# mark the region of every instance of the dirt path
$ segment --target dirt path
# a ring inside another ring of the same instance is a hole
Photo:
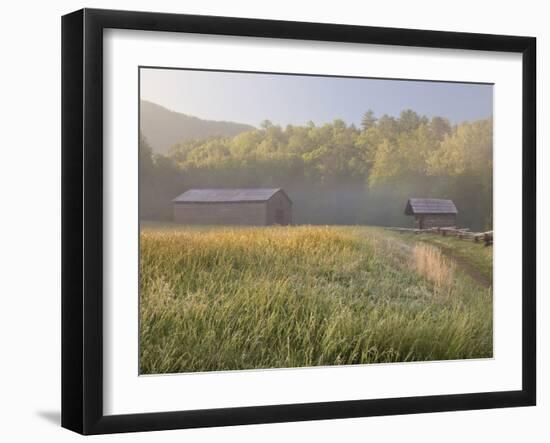
[[[438,245],[434,247],[438,247],[443,254],[453,260],[458,266],[461,270],[475,281],[486,288],[490,288],[492,286],[492,282],[482,273],[473,265],[461,257],[456,255],[448,248]]]
[[[439,244],[435,244],[431,242],[415,241],[418,243],[428,244],[438,249],[447,257],[454,261],[459,269],[480,285],[486,288],[490,288],[492,286],[492,282],[472,264],[463,258],[454,254],[451,249]],[[413,246],[409,243],[395,237],[392,237],[403,251],[410,255],[412,251]]]

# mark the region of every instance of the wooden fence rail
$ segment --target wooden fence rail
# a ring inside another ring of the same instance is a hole
[[[403,233],[407,233],[421,234],[425,233],[438,234],[444,236],[453,236],[459,239],[473,241],[477,243],[483,242],[485,246],[492,245],[494,241],[493,236],[493,231],[479,232],[472,232],[467,228],[447,227],[443,227],[422,229],[410,228],[391,227],[385,229]]]

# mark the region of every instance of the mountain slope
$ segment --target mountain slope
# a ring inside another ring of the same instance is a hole
[[[237,123],[222,121],[203,120],[192,116],[172,111],[149,101],[141,100],[140,118],[141,118],[140,126],[142,133],[147,139],[154,152],[165,154],[173,144],[184,141],[197,138],[205,138],[213,136],[227,136],[231,137],[243,132],[254,130],[253,126]]]

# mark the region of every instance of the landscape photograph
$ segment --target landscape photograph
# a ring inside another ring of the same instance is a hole
[[[481,83],[223,71],[143,67],[139,68],[139,370],[141,375],[290,368],[493,358],[493,84]]]

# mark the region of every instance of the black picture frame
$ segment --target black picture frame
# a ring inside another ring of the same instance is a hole
[[[95,434],[310,420],[494,408],[536,405],[536,89],[536,38],[525,37],[432,31],[205,16],[84,9],[63,16],[62,21],[62,426],[83,434]],[[103,415],[103,317],[102,281],[103,253],[103,150],[102,146],[103,130],[103,30],[108,28],[307,40],[507,52],[522,54],[523,77],[522,118],[523,190],[523,245],[522,285],[522,389],[516,391],[467,393],[461,394],[278,405],[117,415]]]

